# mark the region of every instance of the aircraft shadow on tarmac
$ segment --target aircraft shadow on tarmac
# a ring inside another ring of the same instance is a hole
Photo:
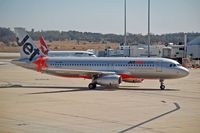
[[[115,90],[122,90],[135,91],[180,91],[177,89],[167,89],[163,90],[152,88],[121,88],[121,87]]]
[[[115,91],[119,90],[136,91],[161,91],[160,89],[150,88],[138,88],[138,86],[131,86],[125,87],[127,86],[121,86],[118,88],[101,87],[98,87],[94,90],[89,89],[86,87],[73,87],[57,86],[21,86],[21,88],[33,88],[50,89],[58,89],[60,90],[56,90],[50,91],[32,92],[34,93],[26,93],[30,95],[33,94],[41,94],[58,93],[72,92],[85,91]],[[165,89],[167,90],[163,90],[166,91],[180,91],[177,89]],[[61,91],[60,88],[61,89],[62,89]]]
[[[88,91],[90,90],[86,87],[71,87],[57,86],[24,86],[21,88],[34,88],[49,89],[58,89],[60,90],[57,90],[51,91],[34,92],[32,93],[26,93],[29,94],[43,94],[54,93],[58,93],[71,92],[84,91]],[[62,89],[61,91],[60,88],[61,89]]]

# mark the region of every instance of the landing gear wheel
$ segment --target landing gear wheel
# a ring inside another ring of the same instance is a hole
[[[162,90],[166,89],[165,88],[165,85],[161,85],[160,88]]]
[[[96,84],[94,83],[90,83],[88,86],[89,89],[95,89],[96,88]]]
[[[165,89],[164,80],[162,79],[160,79],[160,89],[163,90]]]

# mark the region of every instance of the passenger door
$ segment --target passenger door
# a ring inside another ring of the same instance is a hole
[[[162,72],[162,62],[160,60],[158,63],[157,61],[156,68],[156,72]]]

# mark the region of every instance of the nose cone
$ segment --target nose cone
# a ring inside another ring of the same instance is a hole
[[[179,76],[182,77],[187,77],[185,76],[189,75],[189,70],[188,69],[184,67],[180,67]]]

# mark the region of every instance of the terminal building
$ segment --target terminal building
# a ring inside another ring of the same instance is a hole
[[[180,63],[185,65],[186,66],[192,61],[199,61],[196,63],[191,63],[194,64],[198,64],[199,66],[200,54],[200,37],[197,38],[193,40],[188,43],[185,41],[184,45],[183,43],[176,44],[170,43],[166,45],[150,45],[150,56],[153,57],[161,57],[168,58],[176,60]],[[147,57],[148,55],[148,45],[146,44],[133,44],[131,45],[120,45],[119,44],[118,49],[109,49],[109,48],[104,51],[98,51],[98,52],[97,56],[102,57]]]
[[[145,44],[134,44],[132,45],[128,45],[130,46],[126,45],[118,46],[118,49],[107,49],[104,51],[100,51],[98,52],[98,56],[105,57],[144,57],[148,56],[148,46]],[[164,47],[164,45],[152,45],[150,49],[151,49],[150,51],[150,55],[154,57],[161,57],[162,55],[162,47]]]

